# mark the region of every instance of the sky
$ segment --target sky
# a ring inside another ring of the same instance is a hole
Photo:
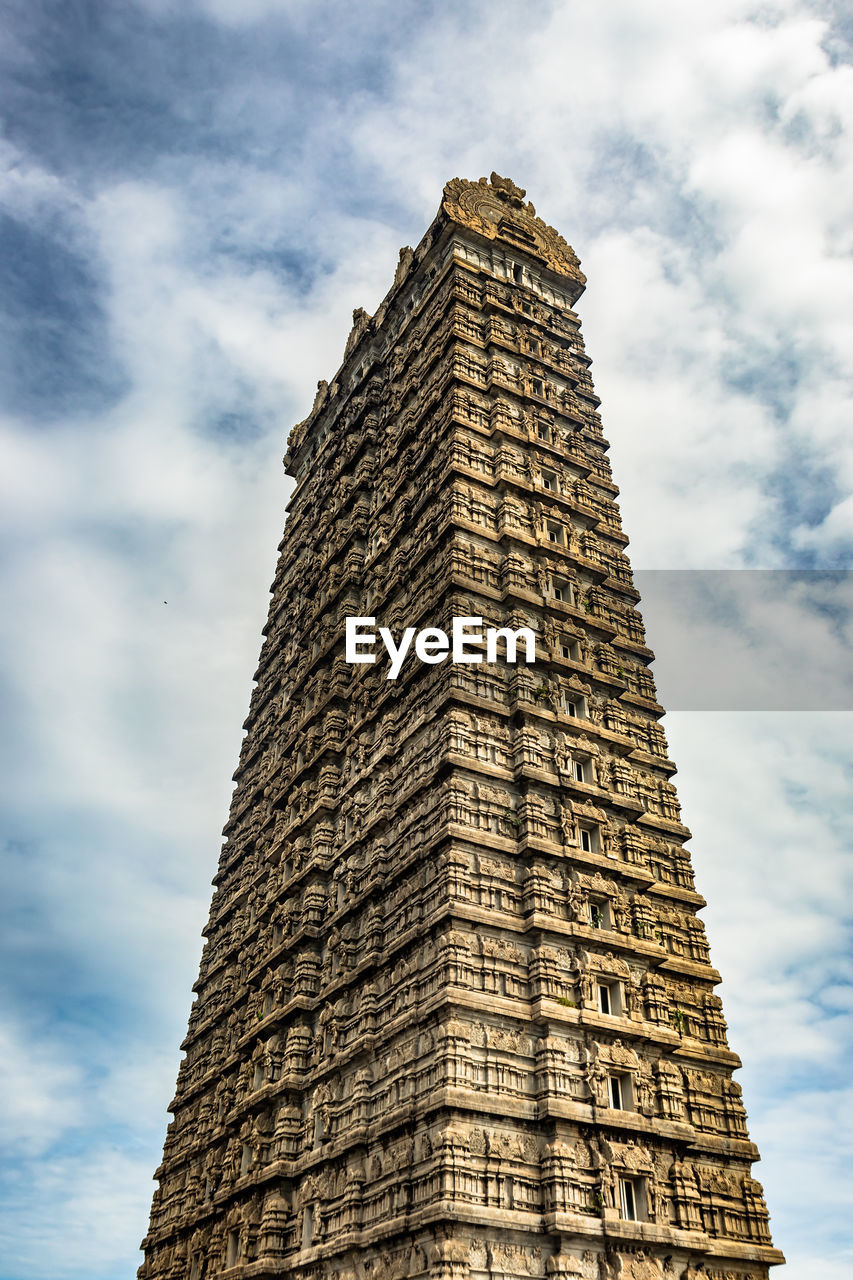
[[[844,2],[601,0],[361,0],[5,0],[0,21],[0,593],[3,863],[0,1004],[0,1280],[124,1280],[136,1273],[178,1062],[287,499],[281,460],[288,428],[308,413],[316,382],[337,370],[355,306],[373,312],[391,283],[400,245],[418,243],[451,176],[509,175],[577,250],[590,284],[579,305],[635,567],[649,582],[648,630],[662,689],[674,690],[665,722],[723,995],[777,1244],[788,1257],[782,1280],[846,1280],[853,1273],[851,859],[851,588],[853,465],[848,426],[853,340],[853,20]],[[720,640],[742,678],[710,701],[685,695],[683,656],[717,652]],[[694,606],[675,628],[673,582],[692,584]],[[791,695],[795,674],[817,673],[804,696]]]

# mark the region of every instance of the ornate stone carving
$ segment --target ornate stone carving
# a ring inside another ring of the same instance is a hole
[[[286,461],[295,483],[241,755],[140,1276],[145,1280],[206,1280],[221,1273],[293,1280],[521,1280],[548,1275],[563,1280],[674,1280],[692,1249],[710,1276],[762,1280],[775,1260],[761,1188],[750,1176],[752,1149],[701,924],[649,665],[579,324],[569,305],[584,283],[575,256],[510,180],[448,183],[439,216],[416,250],[402,250],[394,285],[372,320],[359,308],[336,381],[320,384],[310,415],[292,431]],[[413,621],[480,615],[491,627],[529,626],[537,636],[537,664],[405,666],[391,683],[380,665],[356,667],[344,660],[344,619],[372,615],[396,634]]]
[[[482,178],[475,182],[454,177],[444,188],[442,208],[451,219],[489,239],[498,239],[544,262],[550,269],[567,278],[571,285],[571,302],[575,301],[587,283],[576,255],[561,235],[537,216],[533,203],[524,201],[526,192],[511,181],[492,172],[489,180]]]

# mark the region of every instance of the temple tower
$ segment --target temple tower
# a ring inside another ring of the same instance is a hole
[[[285,463],[295,482],[213,900],[140,1277],[144,1280],[285,1277],[301,1280],[526,1280],[532,1278],[764,1280],[777,1261],[740,1095],[695,890],[643,629],[575,303],[585,283],[574,253],[508,179],[489,180],[448,182],[438,215],[416,250],[403,249],[392,288],[372,318],[358,310],[340,369],[290,436]],[[371,617],[394,634],[479,616],[485,627],[533,630],[536,662],[498,650],[491,661],[424,661],[411,651],[395,680],[383,653],[371,664],[346,661],[345,619]]]

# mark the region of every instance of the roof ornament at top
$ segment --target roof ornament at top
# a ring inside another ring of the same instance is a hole
[[[575,253],[559,233],[537,216],[533,204],[525,201],[526,191],[507,178],[492,172],[488,181],[484,176],[476,182],[458,178],[451,179],[444,187],[442,210],[447,217],[489,239],[502,241],[540,259],[546,266],[570,282],[569,292],[572,303],[580,295],[586,282]]]
[[[511,205],[517,208],[523,208],[526,190],[517,186],[509,178],[503,178],[493,170],[490,176],[490,183],[499,199],[504,200]],[[535,210],[532,204],[528,205],[530,213],[535,215]]]

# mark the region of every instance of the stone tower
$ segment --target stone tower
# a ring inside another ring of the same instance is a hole
[[[532,1278],[764,1280],[777,1261],[737,1083],[695,890],[640,616],[575,304],[585,282],[574,253],[508,179],[489,180],[448,182],[438,215],[416,250],[402,249],[393,285],[374,317],[357,310],[341,368],[291,435],[285,462],[295,482],[219,870],[140,1277],[144,1280],[285,1277],[301,1280],[528,1280]],[[484,626],[535,631],[535,663],[492,652],[492,662],[406,659],[396,680],[383,653],[373,664],[346,661],[346,618],[371,617],[394,633],[481,617]]]

